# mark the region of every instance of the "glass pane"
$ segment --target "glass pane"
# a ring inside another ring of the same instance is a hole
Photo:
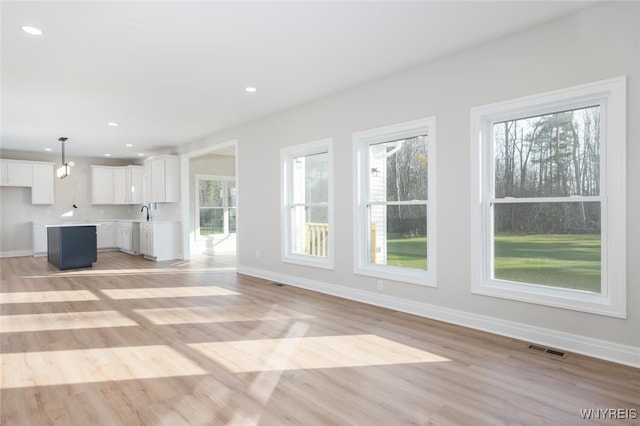
[[[412,138],[377,144],[369,146],[369,180],[370,184],[369,195],[371,201],[395,201],[428,200],[428,170],[427,137],[423,135]]]
[[[291,222],[292,228],[292,252],[298,254],[326,257],[328,256],[328,238],[329,234],[328,215],[328,207],[324,206],[318,207],[314,207],[296,206],[291,209],[292,218]]]
[[[235,182],[227,182],[228,194],[228,198],[227,202],[229,207],[236,207],[236,187]]]
[[[370,263],[417,269],[427,270],[427,205],[405,205],[395,206],[373,205],[369,207],[370,216],[369,257]]]
[[[329,158],[328,153],[322,153],[299,157],[293,159],[293,176],[292,195],[293,203],[309,203],[328,202],[328,186]]]
[[[549,197],[578,195],[587,196],[600,194],[600,106],[585,108],[496,123],[493,127],[495,166],[495,197]]]
[[[601,292],[601,235],[600,202],[576,202],[574,203],[547,203],[495,204],[494,209],[495,234],[494,239],[494,278],[518,282],[544,285],[595,292]]]
[[[223,207],[223,199],[224,195],[223,190],[223,183],[216,181],[209,181],[199,180],[199,201],[201,207]]]
[[[236,233],[236,208],[229,208],[229,233]]]
[[[200,210],[200,235],[204,235],[217,234],[224,233],[224,218],[223,209],[219,208],[204,208]]]

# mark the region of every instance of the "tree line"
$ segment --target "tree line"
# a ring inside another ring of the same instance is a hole
[[[576,197],[576,201],[516,203],[496,204],[494,218],[496,231],[507,233],[600,233],[600,203],[596,201],[587,202],[580,200],[577,196],[596,196],[600,194],[600,107],[589,107],[497,123],[493,126],[495,166],[494,170],[495,188],[495,198],[531,198]]]

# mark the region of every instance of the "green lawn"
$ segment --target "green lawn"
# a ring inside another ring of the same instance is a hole
[[[596,292],[600,292],[600,272],[601,256],[599,235],[575,234],[513,235],[513,234],[495,236],[495,278],[512,281],[562,287]],[[402,238],[392,235],[387,244],[387,265],[426,270],[428,261],[425,256],[427,241],[426,237],[410,238]]]
[[[600,268],[601,264],[600,241],[600,235],[580,234],[545,234],[543,235],[499,235],[495,237],[495,278],[513,281],[532,283],[597,292],[600,292]]]
[[[392,238],[387,241],[387,265],[403,267],[426,270],[427,268],[426,249],[427,237],[405,238]]]

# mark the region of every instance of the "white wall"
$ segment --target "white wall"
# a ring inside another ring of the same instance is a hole
[[[239,183],[242,191],[239,208],[239,270],[337,294],[549,344],[562,345],[566,348],[640,366],[640,263],[636,261],[640,253],[640,194],[635,183],[640,182],[640,133],[639,129],[640,103],[640,4],[620,2],[607,4],[384,78],[181,147],[181,152],[186,153],[230,139],[238,139]],[[628,76],[628,259],[628,318],[624,320],[471,294],[470,290],[469,207],[471,177],[468,172],[470,145],[469,113],[471,107],[591,82],[622,75]],[[386,282],[383,293],[376,291],[376,279],[353,275],[353,163],[352,136],[353,132],[435,115],[437,122],[438,187],[437,218],[438,287],[430,288],[398,282]],[[336,263],[333,271],[282,263],[280,257],[281,238],[279,148],[329,137],[334,139],[335,167]]]

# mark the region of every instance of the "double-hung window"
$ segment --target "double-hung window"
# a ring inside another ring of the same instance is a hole
[[[356,199],[354,223],[355,240],[354,273],[435,287],[435,117],[354,133]]]
[[[196,239],[205,238],[211,235],[224,235],[235,234],[236,230],[236,193],[235,182],[232,177],[207,175],[196,175],[196,186],[197,190],[195,212],[196,210],[196,220],[197,226]]]
[[[471,112],[472,128],[472,291],[476,293],[619,317],[626,316],[625,149],[625,78],[617,78],[507,102],[475,108]]]
[[[333,244],[333,219],[332,200],[333,196],[332,179],[332,139],[327,139],[281,149],[282,203],[282,261],[329,269],[333,268],[334,251]]]

